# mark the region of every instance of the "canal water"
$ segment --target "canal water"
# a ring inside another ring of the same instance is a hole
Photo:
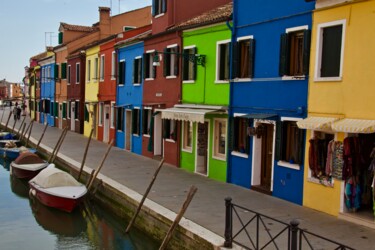
[[[160,243],[154,241],[142,233],[133,228],[129,234],[124,233],[127,223],[113,216],[100,207],[92,203],[88,203],[76,209],[71,213],[62,212],[58,210],[47,207],[35,200],[29,199],[28,189],[28,183],[9,175],[9,163],[0,158],[0,249],[4,250],[19,249],[37,250],[66,249],[121,249],[132,250],[143,249],[147,250],[158,249]]]

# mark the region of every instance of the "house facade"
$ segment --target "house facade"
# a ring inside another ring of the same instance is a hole
[[[229,152],[229,162],[228,181],[235,184],[275,196],[301,205],[303,197],[304,149],[304,131],[297,128],[296,121],[303,119],[307,114],[308,66],[309,61],[311,20],[314,3],[296,0],[278,1],[273,0],[257,1],[238,0],[234,4],[233,35],[232,39],[233,49],[232,74],[231,78],[230,117],[231,144]]]
[[[54,106],[55,98],[55,56],[53,55],[39,60],[38,62],[40,66],[41,76],[40,96],[40,100],[39,104],[40,106],[39,113],[40,123],[46,123],[50,126],[54,126],[55,124]]]
[[[310,71],[308,109],[308,118],[298,124],[302,128],[306,129],[306,147],[310,153],[305,155],[305,163],[306,167],[304,171],[304,192],[303,205],[332,215],[374,225],[373,194],[372,189],[374,169],[370,162],[374,159],[375,133],[375,111],[371,108],[375,95],[375,75],[371,69],[375,62],[374,54],[375,48],[371,43],[375,38],[375,33],[366,31],[366,27],[371,27],[375,22],[373,15],[375,8],[375,1],[325,1],[317,0],[313,18],[313,22]],[[321,153],[327,157],[318,157],[315,162],[314,156]],[[360,46],[364,40],[368,45]]]

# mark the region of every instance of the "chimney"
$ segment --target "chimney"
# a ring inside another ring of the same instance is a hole
[[[111,34],[111,25],[110,8],[108,7],[99,7],[99,23],[100,35],[100,39],[101,39]]]

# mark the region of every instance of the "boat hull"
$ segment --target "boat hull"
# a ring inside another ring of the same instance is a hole
[[[51,207],[67,212],[71,212],[76,208],[78,204],[82,202],[84,196],[79,197],[75,198],[69,198],[57,196],[49,193],[45,192],[36,185],[33,185],[35,184],[31,182],[29,183],[30,189],[30,195],[36,198],[43,204],[47,206]]]
[[[47,164],[49,163],[42,164],[36,169],[28,169],[28,166],[26,165],[21,165],[19,166],[13,162],[10,165],[10,174],[20,179],[25,179],[29,180],[33,178],[42,170],[49,165]]]

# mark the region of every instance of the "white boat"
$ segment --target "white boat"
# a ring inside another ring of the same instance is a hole
[[[47,168],[43,169],[38,175],[29,181],[30,191],[30,195],[35,197],[43,204],[47,206],[56,208],[64,211],[69,212],[73,211],[76,206],[80,203],[87,192],[87,188],[82,184],[76,180],[68,173],[56,168],[54,164],[50,164]]]
[[[36,176],[41,170],[45,168],[49,165],[47,161],[44,160],[37,155],[33,153],[29,152],[25,152],[21,154],[15,159],[15,160],[11,162],[10,167],[10,173],[18,178],[23,179],[27,179],[29,180]]]

